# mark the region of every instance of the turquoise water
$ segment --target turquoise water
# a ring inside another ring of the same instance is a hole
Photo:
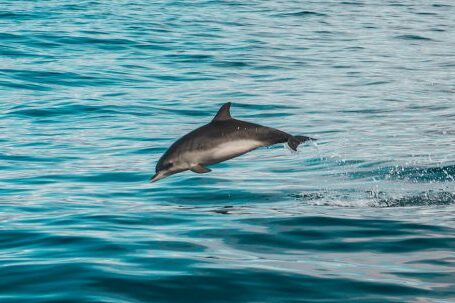
[[[453,302],[455,298],[455,17],[453,1],[131,1],[4,1],[0,1],[0,302]],[[281,145],[261,149],[212,167],[212,173],[202,175],[186,172],[149,184],[157,159],[175,139],[210,120],[221,104],[232,101],[232,115],[237,118],[320,139],[316,143],[303,145],[296,154]]]

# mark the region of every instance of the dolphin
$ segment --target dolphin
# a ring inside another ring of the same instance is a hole
[[[239,156],[249,152],[259,147],[270,146],[279,143],[287,143],[292,150],[296,151],[299,144],[314,139],[306,136],[293,136],[283,131],[273,128],[267,127],[233,118],[230,113],[231,102],[227,102],[219,110],[211,122],[190,132],[179,139],[169,147],[156,164],[156,173],[150,180],[150,182],[155,182],[168,176],[188,170],[200,174],[207,173],[211,171],[207,166],[225,161]]]

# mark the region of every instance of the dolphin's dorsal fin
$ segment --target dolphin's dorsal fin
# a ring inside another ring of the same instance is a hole
[[[221,107],[215,116],[212,121],[219,121],[232,119],[230,112],[230,110],[231,102],[227,102]]]

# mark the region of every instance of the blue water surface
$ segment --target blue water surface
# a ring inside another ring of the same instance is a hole
[[[439,302],[455,302],[455,2],[448,0],[271,1],[203,0],[179,1],[111,0],[0,1],[0,302]],[[211,174],[182,173],[152,184],[148,182],[158,158],[175,139],[212,119],[219,107],[230,100],[235,118],[275,127],[296,135],[307,135],[318,138],[317,144],[304,144],[296,154],[281,145],[261,149],[212,167]]]

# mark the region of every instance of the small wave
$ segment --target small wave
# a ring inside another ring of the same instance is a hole
[[[78,115],[84,112],[93,112],[100,111],[104,112],[106,111],[105,107],[92,106],[82,105],[69,105],[65,106],[52,107],[40,108],[35,108],[12,110],[8,114],[21,116],[36,117],[51,117],[69,115]]]
[[[407,34],[405,35],[400,35],[395,37],[395,38],[405,40],[416,40],[429,41],[433,41],[433,39],[426,37],[418,35]]]
[[[276,14],[276,16],[280,16],[285,17],[289,16],[304,17],[317,16],[321,17],[326,16],[328,15],[324,13],[319,13],[319,12],[303,10],[303,11],[292,12]]]
[[[442,8],[448,8],[452,7],[452,5],[439,3],[440,4],[432,4],[433,7]]]
[[[82,182],[96,182],[94,183],[101,182],[136,182],[148,180],[149,175],[141,174],[133,172],[104,172],[106,173],[101,173],[93,175],[77,176],[76,180]]]
[[[445,206],[455,204],[455,193],[447,191],[427,191],[415,194],[403,195],[398,196],[395,194],[391,194],[384,192],[367,191],[363,193],[355,193],[351,194],[343,193],[329,192],[303,193],[291,196],[308,204],[318,206],[354,207],[369,207],[376,208],[399,207],[411,207],[434,206]]]
[[[42,91],[51,91],[52,89],[51,87],[43,85],[38,85],[27,83],[19,83],[8,81],[0,81],[0,85],[6,87],[15,89],[20,90]]]
[[[0,153],[0,160],[15,162],[47,162],[51,163],[60,162],[72,159],[76,159],[77,158],[66,156],[67,157],[62,156],[58,157],[35,156],[28,155],[12,154],[8,154]]]
[[[51,14],[37,14],[39,13],[32,14],[21,12],[13,12],[9,11],[11,12],[0,12],[0,20],[3,19],[8,20],[8,19],[16,21],[14,22],[21,21],[33,20],[38,18],[42,19],[51,17]]]
[[[373,178],[377,180],[403,180],[413,182],[440,182],[455,181],[455,165],[446,165],[448,166],[434,167],[419,167],[413,166],[409,167],[405,166],[399,166],[383,167],[367,171],[357,171],[346,174],[354,179],[358,179]]]
[[[120,50],[128,48],[132,45],[135,45],[134,41],[126,39],[114,38],[101,38],[86,36],[67,36],[65,37],[60,37],[58,38],[52,37],[52,39],[62,44],[69,45],[73,44],[78,45],[83,45],[85,44],[96,47],[100,49],[111,50]]]
[[[97,105],[75,104],[59,104],[57,105],[41,107],[23,106],[17,106],[11,109],[7,114],[11,115],[31,117],[34,118],[44,118],[66,116],[77,116],[89,114],[100,114],[107,115],[105,114],[116,115],[133,115],[137,116],[146,115],[150,116],[144,109],[144,107],[131,105],[128,109],[114,105]]]
[[[441,205],[439,206],[455,204],[455,193],[449,192],[438,192],[428,191],[415,195],[411,195],[395,198],[389,197],[385,194],[374,194],[376,202],[375,201],[374,207],[400,207],[423,206],[434,206]]]
[[[233,68],[238,68],[249,67],[251,64],[241,61],[230,61],[224,60],[226,61],[217,61],[213,63],[213,65],[218,67]]]
[[[203,62],[210,62],[214,60],[214,56],[206,54],[170,54],[165,56],[174,62],[189,63],[197,63],[199,64]]]
[[[98,86],[116,84],[118,80],[104,78],[100,77],[96,74],[82,74],[75,72],[54,71],[42,70],[9,69],[0,69],[0,74],[9,75],[13,79],[17,81],[22,81],[25,83],[19,83],[25,85],[50,85],[54,86],[57,85],[74,87],[83,86]],[[8,82],[11,83],[15,82]]]

